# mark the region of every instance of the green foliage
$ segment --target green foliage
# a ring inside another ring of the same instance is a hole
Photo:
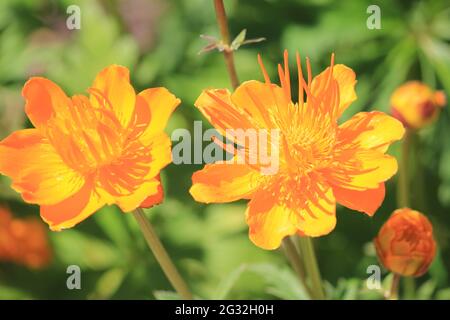
[[[219,37],[212,0],[126,1],[144,15],[147,25],[126,17],[127,6],[120,5],[121,1],[98,1],[2,0],[0,4],[0,140],[13,131],[30,125],[24,117],[20,88],[31,75],[44,76],[58,83],[69,94],[84,93],[99,70],[112,63],[129,66],[136,90],[163,85],[176,94],[183,102],[169,123],[167,133],[176,128],[192,129],[193,120],[204,119],[192,105],[202,90],[209,87],[231,88],[222,55],[215,51],[197,55],[205,43],[200,34]],[[336,54],[336,63],[345,63],[356,71],[358,100],[345,112],[342,121],[361,110],[389,110],[389,97],[396,86],[410,79],[419,79],[450,96],[450,8],[447,1],[387,1],[381,4],[382,30],[368,30],[366,7],[373,1],[291,0],[226,1],[235,53],[235,60],[240,80],[263,79],[255,56],[260,52],[271,77],[276,80],[276,63],[281,62],[283,49],[289,49],[293,69],[294,53],[297,49],[303,57],[310,56],[314,74],[328,66],[332,51]],[[148,215],[181,272],[199,299],[308,299],[307,295],[279,251],[264,251],[251,244],[245,220],[245,203],[206,205],[195,203],[188,193],[192,173],[201,166],[172,164],[162,173],[166,196],[164,204],[148,210]],[[146,246],[134,220],[114,207],[106,207],[73,229],[57,233],[49,232],[54,258],[50,266],[42,270],[32,270],[0,261],[0,299],[110,299],[178,299]],[[432,219],[439,245],[439,253],[428,274],[416,280],[416,299],[450,299],[449,277],[450,263],[450,175],[449,112],[448,105],[435,125],[421,133],[415,146],[413,204]],[[339,206],[337,229],[331,234],[317,240],[318,258],[328,295],[331,299],[383,299],[383,292],[389,289],[391,276],[383,274],[383,290],[368,290],[365,285],[367,265],[378,264],[370,243],[382,224],[396,207],[395,178],[387,187],[386,200],[373,219]],[[9,187],[10,180],[0,176],[0,204],[10,207],[16,216],[38,216],[38,208],[23,203]],[[82,291],[70,291],[65,286],[67,265],[78,264],[82,270]],[[72,3],[81,7],[82,30],[69,30],[65,27],[66,9]],[[245,39],[257,39],[264,37],[266,41],[243,46]],[[396,145],[389,152],[397,154]]]

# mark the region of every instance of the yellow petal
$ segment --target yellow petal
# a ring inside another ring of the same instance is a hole
[[[231,96],[231,100],[238,110],[242,110],[251,117],[255,121],[259,128],[270,128],[274,127],[273,121],[270,118],[270,113],[285,110],[290,102],[286,100],[283,89],[273,84],[267,84],[257,81],[251,80],[253,81],[247,81],[240,85]]]
[[[293,234],[298,230],[295,223],[296,219],[296,215],[292,210],[281,204],[278,204],[274,198],[264,191],[259,191],[254,195],[253,199],[249,202],[246,213],[246,219],[249,226],[249,238],[257,246],[267,250],[273,250],[279,247],[283,238]]]
[[[84,220],[104,206],[105,202],[95,190],[93,181],[88,181],[79,191],[61,202],[53,205],[44,205],[40,207],[40,213],[42,218],[49,226],[51,230],[58,231],[72,227]]]
[[[358,143],[362,148],[371,149],[376,149],[382,152],[386,152],[390,144],[402,138],[404,134],[405,130],[401,122],[396,119],[381,112],[374,111],[374,112],[359,112],[346,122],[339,126],[338,140],[341,142],[350,143]]]
[[[140,206],[147,198],[154,195],[158,195],[160,193],[161,187],[160,181],[154,178],[149,181],[145,182],[141,185],[129,196],[117,197],[116,200],[117,205],[125,212],[130,212],[134,210]]]
[[[350,68],[342,64],[338,64],[333,67],[333,77],[337,82],[339,89],[339,93],[340,101],[339,106],[338,115],[341,115],[350,104],[358,98],[355,92],[356,78],[354,71]],[[328,73],[331,67],[329,67],[313,79],[312,86],[312,94],[315,96],[321,96],[321,91],[325,86],[325,84],[328,80]]]
[[[194,104],[217,130],[224,136],[226,136],[226,129],[242,129],[257,128],[256,124],[245,112],[245,111],[235,106],[231,100],[231,96],[229,91],[225,89],[218,89],[214,90],[204,90]]]
[[[196,201],[207,203],[221,203],[239,200],[248,198],[254,192],[258,185],[259,172],[254,170],[243,164],[207,164],[203,169],[194,173],[192,177],[193,184],[190,190],[190,193]]]
[[[323,196],[313,200],[312,199],[307,202],[306,207],[300,210],[300,217],[297,223],[297,227],[299,230],[299,234],[312,237],[319,237],[330,233],[336,227],[336,212],[335,214],[336,204],[332,189],[328,188],[326,192],[324,192]]]
[[[143,105],[150,110],[150,122],[140,138],[145,140],[158,133],[163,132],[171,115],[175,109],[180,103],[181,101],[177,98],[165,88],[162,87],[158,88],[147,89],[139,93],[137,99],[140,100]]]
[[[124,128],[127,127],[134,113],[136,96],[134,90],[129,81],[129,70],[125,67],[115,65],[111,65],[100,72],[94,81],[91,89],[90,90],[91,94],[90,99],[92,105],[101,108],[112,109],[118,119]]]
[[[79,191],[83,186],[85,181],[84,177],[65,164],[48,140],[41,135],[37,129],[27,129],[15,132],[5,139],[0,142],[0,173],[11,177],[13,181],[12,187],[21,194],[25,201],[42,205],[47,204],[53,204],[57,203]]]
[[[44,126],[47,122],[49,120],[60,111],[67,108],[70,104],[70,100],[69,99],[58,85],[47,79],[38,77],[33,77],[25,83],[22,92],[22,94],[26,101],[25,107],[25,111],[32,124],[37,128]]]

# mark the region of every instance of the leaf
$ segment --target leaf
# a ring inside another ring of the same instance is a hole
[[[272,264],[254,264],[248,266],[248,270],[255,273],[264,278],[268,286],[266,291],[278,298],[286,300],[308,300],[309,298],[304,288],[300,283],[297,277],[290,269],[276,266]]]
[[[434,292],[436,288],[436,284],[435,281],[431,280],[428,280],[420,286],[417,290],[416,295],[417,299],[422,300],[428,300],[432,298],[433,292]]]
[[[75,230],[65,230],[58,233],[52,233],[51,238],[54,248],[54,249],[62,263],[69,265],[78,265],[81,269],[86,268],[96,270],[103,270],[112,266],[117,265],[124,261],[119,258],[121,257],[115,247],[104,241]]]
[[[247,271],[247,267],[246,265],[242,265],[230,273],[227,277],[221,281],[215,294],[214,294],[212,299],[218,300],[222,300],[226,298],[232,289],[234,285],[239,279],[243,272]]]
[[[120,248],[125,250],[131,246],[132,240],[128,231],[125,220],[123,214],[113,207],[108,207],[103,209],[99,212],[93,216],[99,226],[108,237]]]
[[[157,300],[182,300],[179,295],[176,292],[159,290],[153,292],[154,295]]]
[[[25,292],[17,288],[10,287],[8,286],[0,285],[0,300],[27,300],[32,299],[32,296]]]
[[[116,293],[123,281],[125,277],[126,273],[122,268],[114,268],[109,270],[102,274],[102,275],[97,282],[95,287],[95,291],[90,295],[89,299],[109,299]]]
[[[245,40],[246,36],[246,29],[243,29],[236,37],[232,42],[231,44],[231,48],[232,50],[236,50],[242,45]]]

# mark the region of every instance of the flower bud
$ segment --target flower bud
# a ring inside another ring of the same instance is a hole
[[[435,256],[436,250],[436,244],[433,235],[432,226],[428,219],[421,213],[407,208],[403,208],[395,211],[383,226],[374,241],[377,253],[379,259],[386,268],[395,273],[404,276],[413,276],[415,277],[423,275],[428,269]]]
[[[435,121],[440,113],[440,109],[446,104],[446,98],[443,91],[434,91],[426,85],[418,81],[410,81],[397,88],[392,95],[390,101],[392,115],[402,122],[407,128],[415,129],[419,129]]]

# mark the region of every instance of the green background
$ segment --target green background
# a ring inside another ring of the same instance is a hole
[[[0,4],[0,140],[15,130],[30,126],[24,114],[20,90],[29,76],[42,75],[58,83],[68,94],[85,93],[97,72],[111,63],[129,66],[134,87],[138,91],[148,87],[165,86],[183,101],[166,128],[169,134],[176,128],[192,129],[194,120],[204,119],[192,104],[203,89],[209,87],[230,87],[222,55],[215,51],[199,55],[199,51],[207,44],[199,35],[219,36],[212,0],[157,0],[99,1],[2,0]],[[225,0],[232,36],[246,28],[248,38],[266,37],[266,41],[242,47],[234,54],[240,80],[263,79],[255,57],[261,53],[273,80],[285,47],[292,55],[296,51],[311,58],[313,73],[317,74],[327,66],[332,52],[336,53],[336,61],[347,65],[356,71],[358,100],[346,111],[342,120],[361,110],[389,110],[389,96],[397,86],[409,79],[419,79],[436,89],[443,89],[450,96],[450,7],[446,1],[417,1],[245,0],[239,1]],[[201,298],[304,299],[305,293],[288,267],[281,251],[265,251],[253,245],[248,238],[244,214],[245,202],[219,205],[205,205],[194,202],[188,192],[192,174],[200,165],[171,165],[162,174],[166,196],[164,204],[147,211],[148,215],[177,265],[197,296]],[[121,214],[116,207],[107,207],[72,229],[57,233],[48,232],[54,257],[50,266],[41,270],[32,270],[0,260],[0,299],[108,299],[168,299],[176,297],[148,249],[132,216]],[[450,247],[450,178],[449,109],[447,105],[436,123],[422,131],[415,140],[410,172],[412,207],[425,213],[433,223],[439,251],[429,273],[417,280],[415,299],[450,299]],[[373,218],[338,206],[338,225],[332,233],[315,241],[320,266],[329,297],[339,299],[382,299],[381,293],[366,288],[367,266],[378,263],[371,242],[382,224],[396,208],[396,177],[387,182],[387,194],[384,203]],[[0,176],[0,205],[10,207],[16,217],[38,216],[38,207],[23,203],[18,195],[9,188],[10,180]],[[82,272],[82,290],[68,290],[66,268],[73,264],[80,265]],[[375,3],[381,7],[381,30],[369,30],[366,25],[367,7]],[[67,6],[77,4],[81,9],[81,30],[66,29]],[[390,154],[398,155],[398,143],[391,147]],[[384,285],[390,281],[387,272],[383,270]]]

